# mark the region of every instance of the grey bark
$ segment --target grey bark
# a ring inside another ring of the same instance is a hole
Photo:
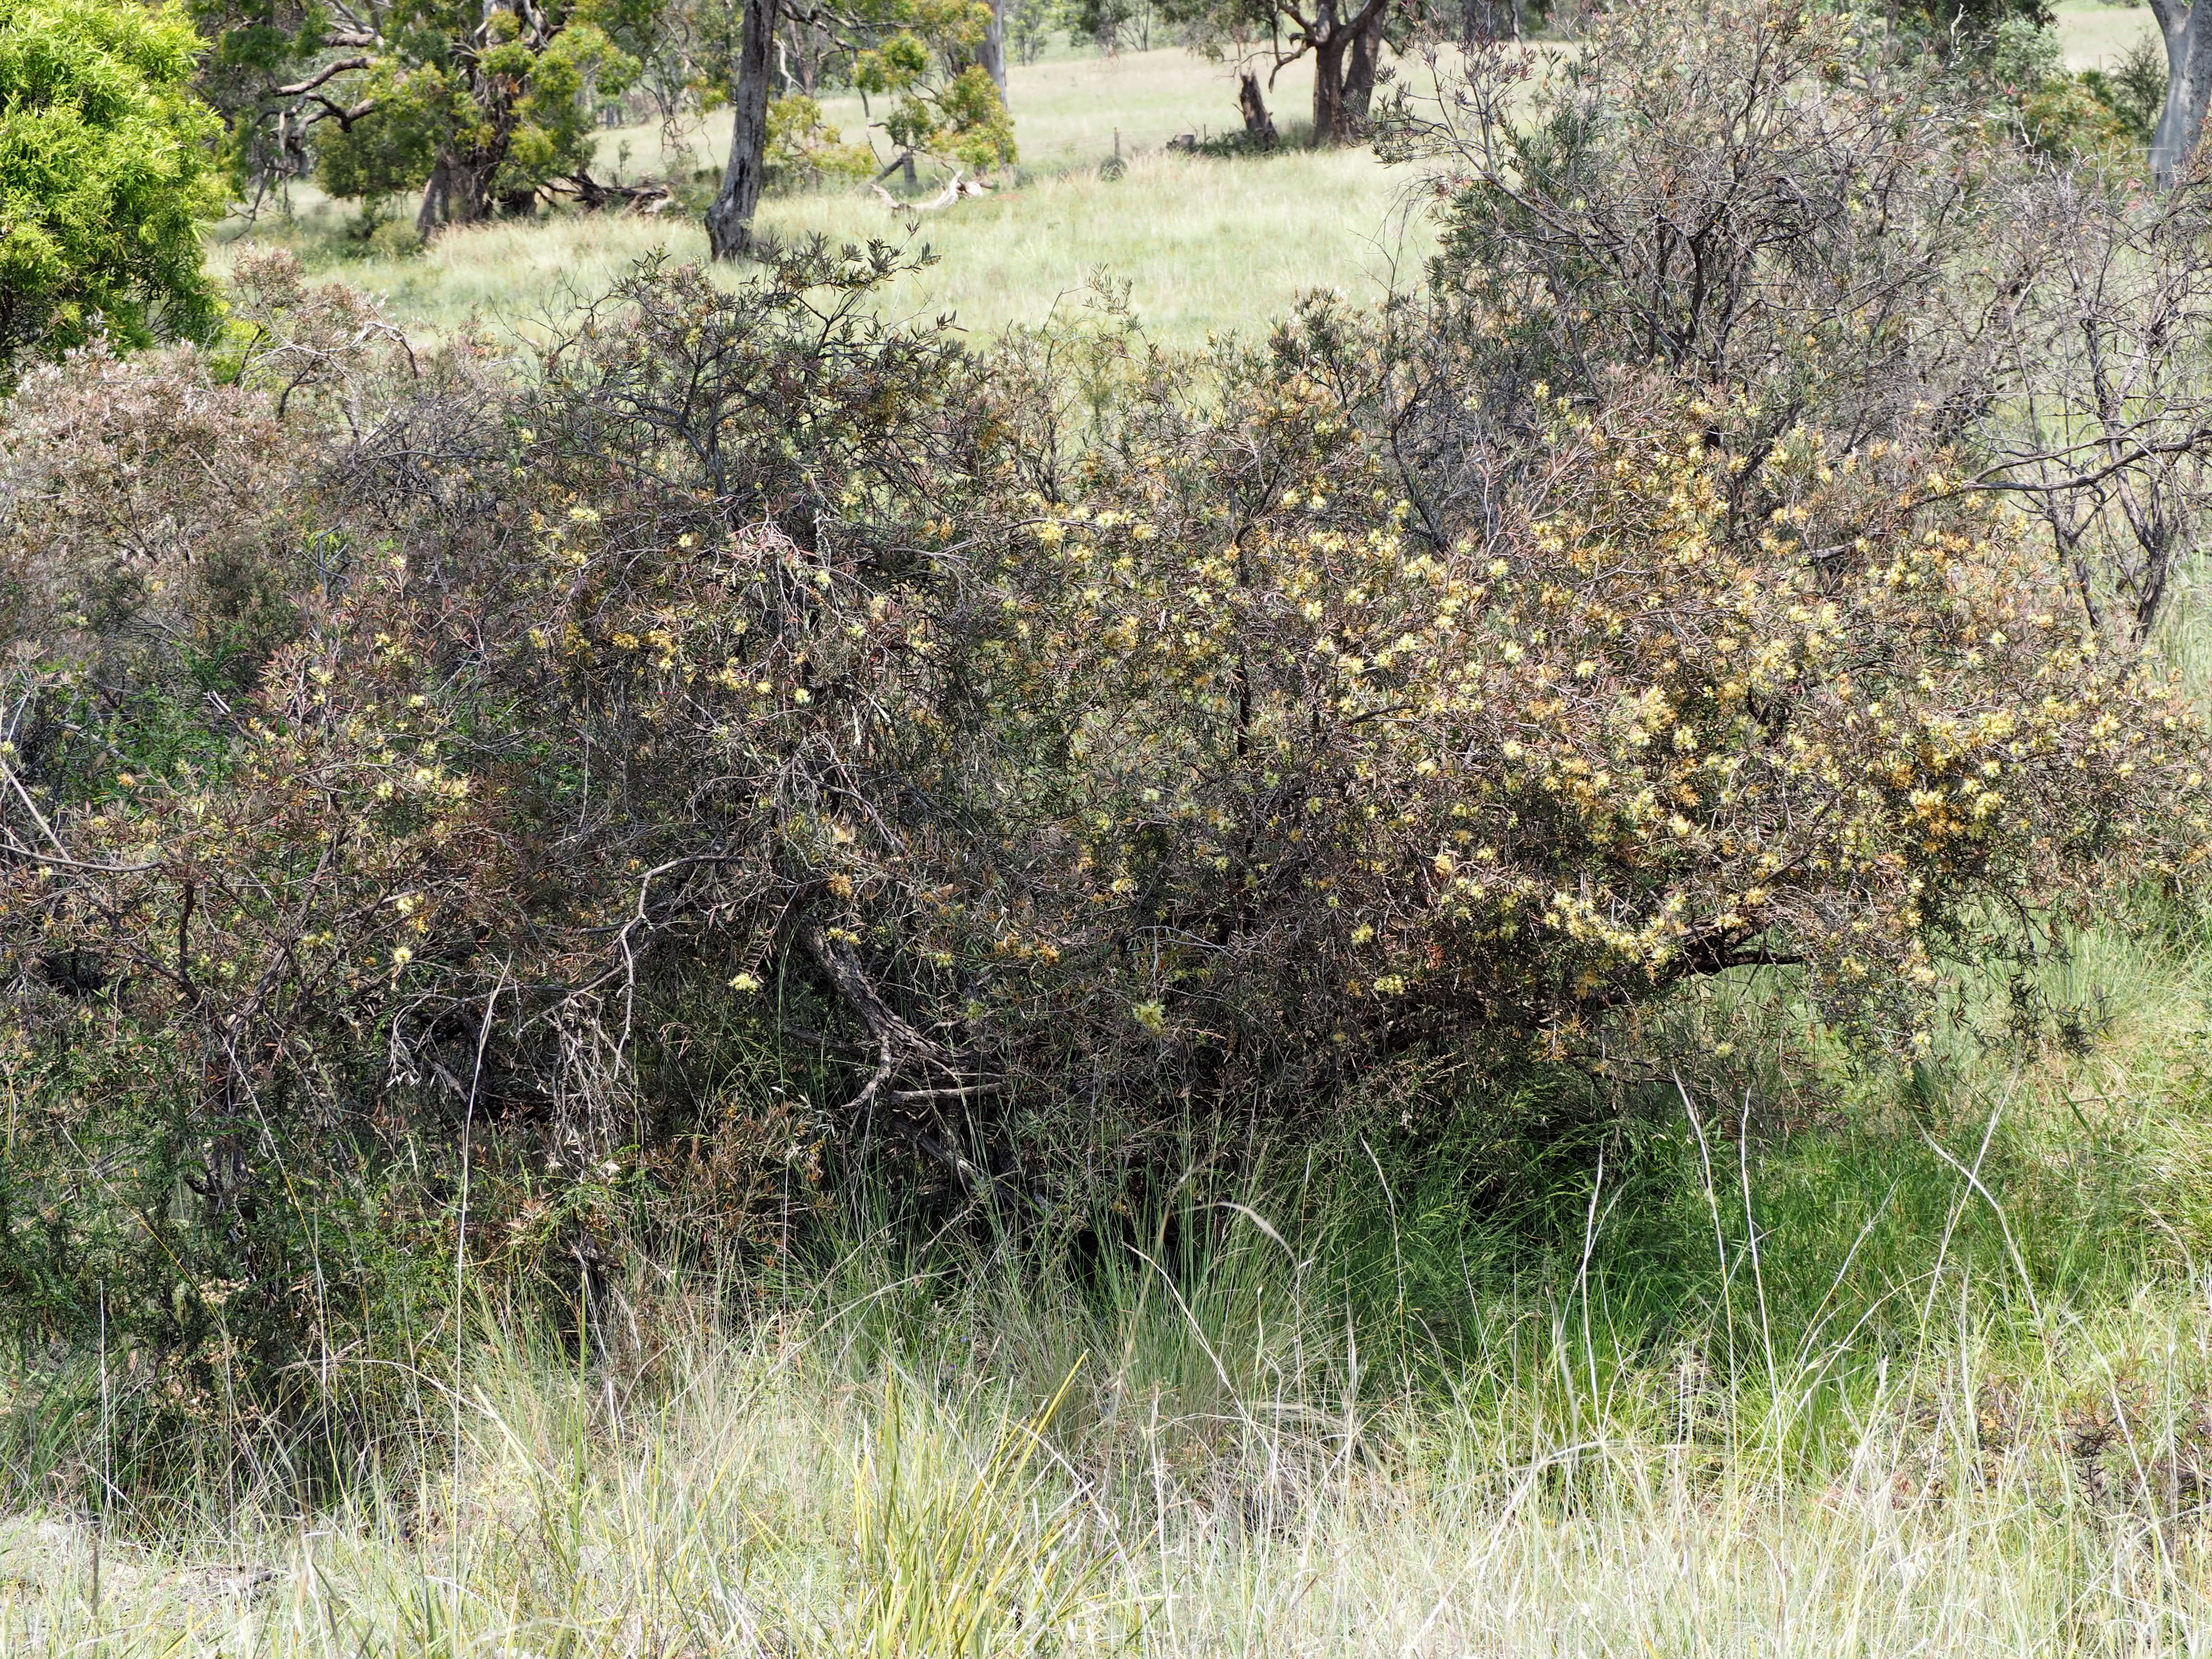
[[[2212,6],[2201,3],[2182,6],[2174,0],[2150,0],[2166,50],[2169,68],[2167,96],[2153,135],[2149,160],[2154,184],[2160,189],[2170,188],[2200,137],[2208,103],[2212,101]]]
[[[444,217],[449,189],[448,169],[441,158],[434,164],[430,179],[427,182],[416,220],[417,236],[426,241],[434,234]]]
[[[1379,9],[1354,37],[1346,68],[1340,117],[1348,132],[1355,137],[1364,133],[1370,113],[1374,90],[1376,83],[1382,40],[1383,15]]]
[[[490,185],[507,149],[503,137],[493,148],[477,147],[461,157],[448,152],[439,155],[417,212],[417,234],[427,240],[441,224],[475,224],[491,216]]]
[[[730,155],[718,194],[705,217],[712,256],[718,260],[746,257],[753,247],[752,222],[763,185],[772,54],[779,0],[744,0],[738,74],[732,98],[733,126]]]
[[[978,59],[996,86],[1002,103],[1008,101],[1005,49],[1004,0],[991,0],[989,25],[978,50]]]

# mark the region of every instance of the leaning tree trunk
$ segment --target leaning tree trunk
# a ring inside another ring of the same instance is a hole
[[[2154,183],[2159,189],[2170,188],[2200,137],[2208,103],[2212,101],[2212,6],[2199,3],[2183,7],[2173,0],[2150,0],[2163,37],[2169,65],[2167,94],[2151,141],[2149,161]]]
[[[738,74],[732,99],[733,125],[730,155],[717,197],[705,217],[713,258],[728,259],[746,257],[753,247],[752,222],[764,181],[772,43],[780,0],[744,0]]]
[[[442,157],[434,163],[431,175],[426,185],[416,222],[417,237],[427,242],[444,220],[449,191],[448,169]]]
[[[1239,105],[1244,125],[1247,142],[1256,149],[1273,150],[1279,142],[1278,133],[1266,103],[1256,74],[1250,70],[1243,70],[1240,77]]]

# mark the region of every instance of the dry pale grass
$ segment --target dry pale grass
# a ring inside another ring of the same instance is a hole
[[[2109,4],[2099,0],[2060,0],[2055,7],[2057,30],[2069,66],[2075,70],[2112,66],[2140,40],[2159,40],[2156,27],[2146,5],[2137,4]]]
[[[1213,136],[1241,127],[1235,67],[1182,49],[1166,47],[1107,56],[1057,50],[1035,63],[1009,68],[1008,99],[1024,170],[1048,173],[1093,167],[1115,153],[1117,141],[1125,156],[1158,151],[1179,135]],[[725,111],[710,116],[693,131],[688,149],[674,154],[663,151],[658,130],[641,127],[609,132],[600,143],[603,162],[656,172],[672,173],[687,167],[720,167],[726,155],[730,116]],[[1313,70],[1300,62],[1279,71],[1267,95],[1279,125],[1295,134],[1309,120]],[[880,154],[892,153],[870,125],[871,112],[855,94],[831,94],[822,100],[825,117],[849,140],[874,142]]]
[[[818,232],[841,241],[915,239],[939,255],[936,264],[889,291],[887,310],[928,318],[949,314],[959,327],[988,335],[1011,325],[1042,323],[1056,305],[1080,301],[1095,278],[1128,285],[1130,302],[1150,334],[1165,343],[1195,345],[1217,331],[1261,331],[1307,290],[1325,288],[1366,299],[1395,279],[1414,279],[1431,237],[1402,186],[1364,153],[1297,153],[1261,161],[1226,161],[1157,153],[1134,160],[1118,181],[1090,172],[1039,177],[1021,187],[917,222],[863,195],[784,197],[764,205],[763,227],[784,238]],[[323,271],[383,295],[403,324],[432,334],[475,323],[532,337],[646,254],[663,250],[680,260],[705,258],[703,231],[686,221],[570,215],[445,232],[422,252],[342,259],[315,250],[334,240],[338,209],[303,202],[301,234],[271,230],[217,246],[218,268],[246,246],[289,239]]]
[[[658,1333],[645,1349],[584,1367],[503,1331],[484,1341],[456,1389],[422,1377],[425,1431],[459,1425],[459,1458],[312,1521],[252,1522],[189,1547],[146,1547],[80,1520],[28,1517],[0,1526],[0,1654],[213,1659],[219,1655],[987,1656],[1804,1655],[2169,1655],[2212,1650],[2212,1342],[2202,1289],[2154,1288],[2092,1313],[1976,1314],[1992,1288],[1938,1272],[1917,1336],[1875,1354],[1838,1345],[1741,1346],[1732,1382],[1691,1344],[1635,1358],[1610,1346],[1587,1298],[1503,1317],[1455,1399],[1370,1375],[1322,1311],[1303,1307],[1256,1231],[1209,1276],[1080,1309],[981,1276],[931,1322],[870,1313],[903,1290],[889,1261],[851,1265],[856,1284],[881,1273],[879,1295],[728,1334],[694,1302],[664,1294],[636,1328]]]

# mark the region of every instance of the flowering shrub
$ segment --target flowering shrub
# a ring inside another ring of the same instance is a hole
[[[1048,851],[1059,903],[1045,938],[1121,979],[1139,1023],[1291,1052],[1318,1038],[1362,1053],[1481,1030],[1596,1053],[1612,1016],[1683,977],[1754,963],[1794,964],[1836,1015],[1905,1043],[1920,1030],[1941,960],[1990,949],[2007,905],[2072,889],[2113,860],[2137,870],[2196,861],[2208,842],[2197,726],[2172,686],[2142,660],[2106,656],[2017,514],[1945,477],[1941,457],[1880,445],[1842,455],[1801,429],[1767,457],[1768,509],[1755,520],[1732,510],[1731,466],[1705,440],[1715,411],[1665,389],[1624,387],[1597,413],[1554,400],[1535,442],[1542,464],[1488,521],[1423,523],[1340,388],[1389,372],[1379,340],[1353,348],[1326,315],[1267,362],[1232,372],[1225,416],[1173,434],[1141,427],[1096,462],[1086,498],[1042,514],[1023,592],[1038,657],[1064,679],[1083,795]]]
[[[26,1326],[74,1332],[125,1285],[135,1323],[210,1395],[218,1363],[281,1398],[323,1386],[289,1362],[311,1338],[327,1359],[441,1260],[548,1275],[591,1317],[619,1215],[714,1216],[756,1244],[844,1158],[908,1156],[939,1190],[1030,1205],[1080,1180],[1084,1153],[1194,1112],[1309,1114],[1403,1063],[1557,1056],[1613,1069],[1639,1057],[1638,1018],[1685,979],[1755,965],[1790,970],[1844,1029],[1908,1052],[1925,1031],[1946,963],[2003,948],[2103,883],[2187,872],[2209,844],[2201,727],[2149,656],[2101,638],[2024,516],[1966,474],[1951,428],[1886,393],[1779,421],[1772,387],[1662,362],[1589,362],[1562,387],[1514,379],[1527,337],[1463,289],[1368,315],[1316,301],[1261,348],[1170,360],[1120,325],[1018,336],[988,353],[871,313],[894,252],[788,250],[736,294],[662,261],[644,264],[523,375],[466,339],[417,357],[364,307],[274,265],[250,272],[233,356],[76,360],[29,384],[0,443],[11,747],[0,758],[0,933],[15,990],[4,1036],[18,1114],[0,1198],[0,1278]]]

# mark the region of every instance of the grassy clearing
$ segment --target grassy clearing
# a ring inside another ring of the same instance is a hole
[[[1117,138],[1125,157],[1158,151],[1178,134],[1218,134],[1240,127],[1234,70],[1181,48],[1163,47],[1106,58],[1090,52],[1048,53],[1032,64],[1010,64],[1008,100],[1016,121],[1022,172],[1031,176],[1095,167],[1115,153]],[[726,112],[709,116],[684,151],[664,151],[657,128],[611,131],[600,142],[603,161],[613,167],[628,147],[631,167],[669,173],[691,167],[721,168],[727,152],[729,118]],[[1308,131],[1313,75],[1310,64],[1300,63],[1282,70],[1267,95],[1279,127],[1295,137]],[[868,131],[869,114],[857,94],[827,95],[822,101],[826,118],[856,142]]]
[[[892,303],[915,315],[950,313],[979,333],[1039,320],[1097,276],[1129,283],[1134,309],[1157,339],[1191,346],[1219,331],[1261,331],[1306,289],[1330,287],[1359,297],[1415,272],[1433,241],[1409,173],[1384,167],[1365,151],[1286,154],[1233,161],[1170,155],[1164,147],[1176,134],[1224,131],[1237,124],[1230,69],[1176,47],[1118,56],[1056,54],[1010,70],[1010,94],[1024,158],[1018,181],[998,196],[923,216],[892,210],[867,191],[842,191],[772,198],[763,209],[763,227],[787,238],[817,232],[841,240],[919,237],[943,256],[938,266],[898,288]],[[478,323],[531,336],[644,254],[663,248],[680,259],[704,258],[703,229],[691,219],[599,217],[564,212],[442,235],[428,251],[414,252],[402,234],[412,204],[391,204],[398,219],[380,235],[362,239],[356,211],[301,186],[286,210],[219,227],[211,239],[218,270],[251,246],[289,245],[310,265],[386,296],[401,321],[431,335]],[[601,165],[618,176],[683,176],[720,168],[728,140],[726,115],[708,118],[672,151],[654,127],[610,131],[600,143]],[[2078,68],[2111,63],[2150,27],[2143,9],[2063,0],[2057,19],[2069,63]],[[1285,131],[1303,131],[1311,70],[1294,64],[1277,79],[1270,97]],[[856,95],[826,99],[827,117],[854,138],[867,131],[868,114]],[[1099,176],[1118,144],[1129,167],[1118,182]]]
[[[1133,309],[1157,339],[1195,345],[1214,331],[1256,331],[1285,313],[1299,292],[1321,286],[1370,296],[1396,271],[1411,277],[1427,240],[1371,156],[1304,152],[1237,163],[1155,153],[1135,160],[1118,182],[1083,172],[1041,178],[1000,198],[962,204],[958,215],[932,217],[917,233],[940,262],[891,290],[889,308],[927,318],[950,312],[962,327],[981,332],[1043,321],[1056,303],[1079,299],[1094,276],[1129,283]],[[704,232],[696,224],[618,216],[564,216],[447,232],[421,253],[346,258],[337,252],[349,211],[327,204],[302,204],[293,223],[225,246],[225,257],[252,243],[289,242],[325,271],[386,296],[396,316],[412,328],[435,334],[477,322],[526,336],[599,293],[635,260],[661,248],[681,260],[705,259]],[[869,198],[813,196],[771,200],[762,215],[765,228],[786,237],[818,231],[843,241],[908,236],[908,222]],[[1286,234],[1285,216],[1293,202],[1304,223]]]
[[[817,232],[840,240],[918,238],[940,253],[940,263],[893,292],[893,307],[924,317],[951,312],[963,327],[986,333],[1042,319],[1097,276],[1129,283],[1134,311],[1158,339],[1190,346],[1218,331],[1261,331],[1306,289],[1328,286],[1362,297],[1414,274],[1431,240],[1406,172],[1386,169],[1368,152],[1289,152],[1231,161],[1167,153],[1166,139],[1236,119],[1226,70],[1180,50],[1044,61],[1012,70],[1012,94],[1025,160],[1018,183],[995,197],[924,216],[894,211],[866,191],[773,198],[763,208],[763,228],[787,239]],[[559,214],[445,234],[420,252],[406,246],[401,222],[364,241],[354,210],[300,188],[289,212],[217,230],[214,257],[219,270],[247,246],[289,245],[313,267],[385,295],[401,321],[433,334],[479,322],[529,335],[656,248],[684,260],[705,258],[704,230],[693,220]],[[601,145],[609,168],[680,176],[696,167],[719,167],[727,118],[695,135],[687,151],[665,155],[657,130],[609,132]],[[857,97],[828,100],[830,118],[856,137],[866,122]],[[1309,95],[1294,67],[1279,82],[1277,101],[1289,113]],[[1103,177],[1097,163],[1112,155],[1118,131],[1127,167],[1118,180]]]
[[[2140,40],[2159,40],[2156,26],[2147,7],[2135,4],[2106,4],[2099,0],[2059,0],[2055,7],[2057,27],[2069,67],[2075,70],[2112,66]]]

